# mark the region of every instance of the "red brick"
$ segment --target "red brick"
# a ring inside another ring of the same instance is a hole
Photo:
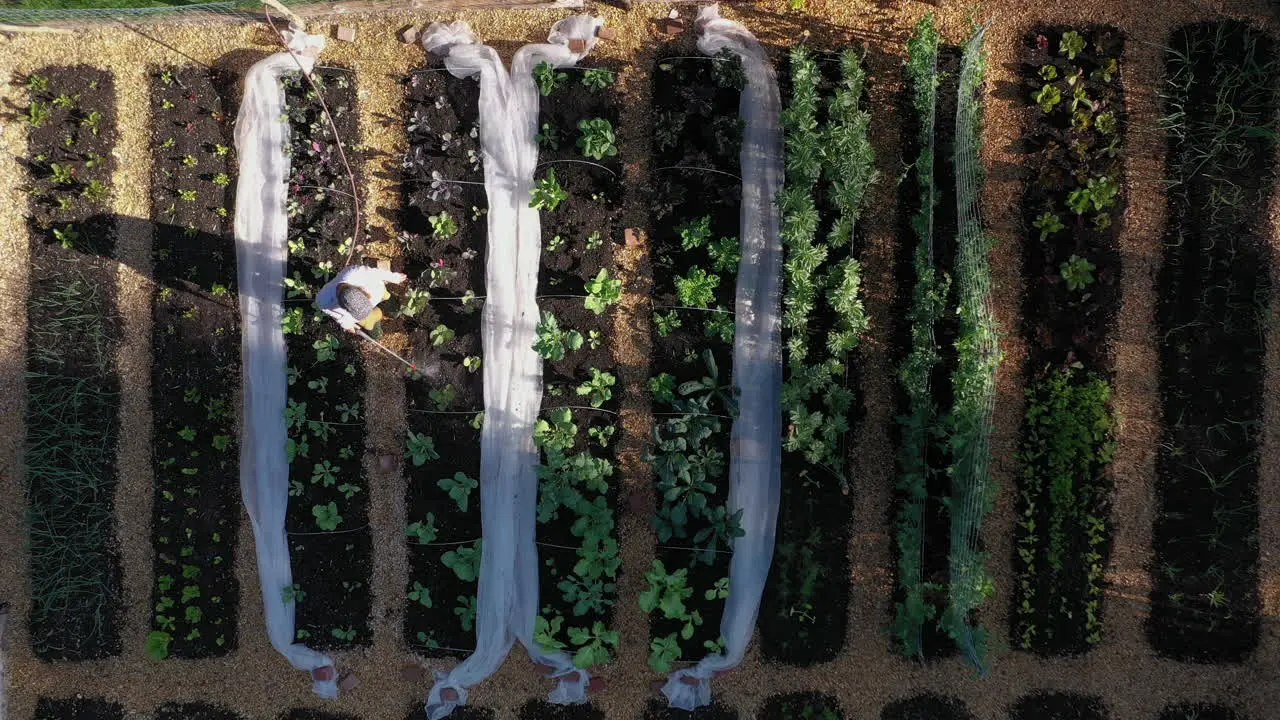
[[[597,30],[596,36],[601,40],[607,41],[616,39],[617,35],[617,31],[611,28],[605,26],[601,26]]]
[[[397,464],[395,455],[384,455],[379,458],[379,466],[381,470],[389,472],[394,470]]]
[[[350,673],[343,676],[338,683],[339,690],[344,693],[352,691],[359,686],[360,682],[356,675]]]
[[[353,42],[355,38],[355,29],[347,26],[338,26],[335,35],[336,39],[346,42]]]
[[[334,680],[336,676],[336,672],[334,666],[324,666],[315,669],[311,672],[313,680],[319,682],[325,682]]]
[[[639,247],[641,244],[641,239],[638,232],[635,228],[627,228],[624,232],[625,245],[628,247]]]
[[[568,46],[569,51],[576,54],[584,53],[587,48],[587,44],[585,40],[579,38],[569,39]]]
[[[400,671],[400,677],[402,681],[409,683],[422,683],[428,680],[429,674],[427,670],[417,665],[404,665]]]

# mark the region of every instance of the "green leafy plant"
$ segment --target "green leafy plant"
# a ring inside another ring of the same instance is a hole
[[[148,658],[155,661],[163,660],[169,656],[172,637],[170,633],[158,630],[153,630],[148,635],[145,642],[145,652]]]
[[[428,461],[434,461],[440,458],[434,447],[434,442],[431,437],[409,430],[407,436],[406,455],[413,463],[415,467],[420,467]]]
[[[622,296],[622,280],[615,278],[610,278],[607,268],[602,268],[593,279],[587,281],[585,288],[588,294],[584,302],[586,308],[599,316],[611,305],[619,302]]]
[[[337,506],[335,502],[331,502],[326,505],[317,505],[313,506],[312,511],[316,524],[321,530],[328,531],[335,531],[343,519],[339,513]]]
[[[540,93],[544,97],[549,96],[557,89],[563,85],[568,79],[567,73],[557,71],[555,67],[544,61],[535,66],[532,72]]]
[[[1060,265],[1060,274],[1070,290],[1081,290],[1086,288],[1094,282],[1093,272],[1097,267],[1085,259],[1073,254],[1069,259]]]
[[[1086,46],[1086,42],[1083,36],[1077,31],[1068,31],[1064,33],[1059,46],[1059,54],[1066,54],[1069,60],[1074,60],[1079,53],[1084,50]]]
[[[1040,241],[1044,242],[1052,235],[1064,229],[1065,227],[1056,213],[1050,212],[1044,212],[1033,222],[1033,226],[1040,231]]]
[[[407,595],[407,599],[412,602],[416,602],[422,606],[428,608],[433,608],[433,603],[430,594],[429,589],[424,586],[418,581],[414,581],[412,590]]]
[[[558,320],[551,311],[543,311],[539,322],[536,327],[537,338],[532,349],[545,359],[553,361],[563,360],[568,352],[580,349],[583,343],[583,336],[576,330],[561,328]]]
[[[52,118],[53,110],[49,104],[36,101],[32,101],[27,108],[27,113],[24,118],[27,123],[34,128],[41,127]]]
[[[437,537],[437,530],[435,526],[435,519],[433,513],[427,513],[426,521],[416,521],[407,526],[405,531],[407,535],[416,538],[419,544],[426,545],[433,543]]]
[[[676,292],[680,302],[687,307],[696,308],[707,308],[715,301],[715,291],[720,282],[719,276],[707,273],[699,267],[693,266],[684,277],[676,276],[675,281]]]
[[[582,78],[582,84],[594,91],[600,91],[605,89],[612,85],[615,81],[615,75],[612,71],[600,68],[591,68],[584,71]]]
[[[1033,94],[1033,99],[1043,112],[1047,113],[1051,112],[1062,101],[1062,92],[1057,86],[1049,84],[1045,84],[1040,90]]]
[[[442,388],[434,389],[430,390],[428,394],[436,409],[441,412],[447,411],[451,405],[456,396],[456,392],[451,383]]]
[[[581,134],[576,144],[584,155],[598,161],[617,155],[616,136],[611,123],[607,119],[597,118],[580,120],[578,127]]]
[[[446,491],[456,504],[461,512],[467,513],[470,493],[478,487],[478,481],[464,473],[460,471],[454,474],[452,478],[445,478],[438,480],[437,484],[441,489]]]
[[[548,123],[543,123],[539,132],[536,136],[536,141],[539,147],[546,148],[552,150],[559,150],[561,139],[560,131],[554,126]]]
[[[432,229],[433,236],[437,238],[451,238],[455,236],[458,230],[457,222],[448,213],[443,211],[437,214],[429,216],[428,220]]]
[[[612,389],[616,381],[614,375],[590,367],[591,378],[577,387],[576,391],[579,396],[586,396],[591,406],[597,408],[601,407],[612,398]]]
[[[439,347],[455,339],[456,335],[455,331],[443,324],[439,324],[430,331],[429,335],[432,346]]]
[[[672,309],[664,313],[654,312],[654,325],[660,337],[666,337],[675,330],[681,327],[682,323],[677,310]]]
[[[540,210],[555,211],[564,200],[568,198],[568,193],[559,185],[554,168],[549,168],[545,177],[537,181],[531,192],[531,199],[530,208]]]
[[[474,373],[480,370],[482,363],[482,359],[477,356],[467,356],[463,358],[462,364],[469,373]]]
[[[471,546],[463,546],[447,552],[442,555],[441,562],[453,571],[459,579],[465,582],[474,582],[478,577],[482,553],[482,541],[478,540]]]

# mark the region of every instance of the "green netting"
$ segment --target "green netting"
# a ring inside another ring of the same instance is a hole
[[[934,617],[934,607],[925,601],[926,586],[923,582],[924,522],[927,499],[928,454],[937,412],[931,396],[930,377],[940,358],[933,329],[944,310],[949,279],[935,271],[933,249],[934,212],[937,201],[934,170],[936,105],[938,84],[937,65],[940,39],[931,14],[921,20],[908,44],[907,75],[913,92],[913,106],[920,119],[919,139],[920,149],[915,165],[921,205],[912,222],[919,241],[914,256],[916,279],[910,315],[912,349],[898,372],[908,403],[908,413],[900,420],[902,431],[896,488],[905,495],[897,516],[898,582],[903,598],[896,607],[892,632],[906,656],[922,656],[922,630],[924,623]]]
[[[972,623],[971,613],[994,592],[979,539],[982,518],[991,506],[993,487],[989,473],[991,424],[995,400],[995,373],[1000,359],[995,321],[990,305],[991,278],[988,256],[991,242],[984,233],[980,210],[984,174],[980,159],[982,106],[979,91],[984,79],[983,28],[978,28],[966,45],[962,59],[955,140],[958,225],[957,281],[960,328],[957,343],[957,367],[953,374],[953,402],[949,446],[952,453],[951,478],[951,523],[949,563],[949,600],[941,624],[979,671],[984,673],[985,631]]]

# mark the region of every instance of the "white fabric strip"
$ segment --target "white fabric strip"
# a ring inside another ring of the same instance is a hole
[[[711,703],[710,677],[740,665],[752,636],[773,555],[781,480],[781,386],[780,307],[782,252],[776,195],[783,182],[783,150],[780,123],[781,101],[774,70],[763,48],[743,25],[720,18],[718,4],[701,9],[696,24],[701,33],[697,48],[711,57],[726,49],[741,58],[747,83],[739,104],[745,127],[740,159],[742,184],[740,259],[736,290],[733,383],[740,391],[739,414],[732,428],[728,512],[742,511],[743,536],[735,539],[729,573],[730,587],[720,628],[726,642],[724,652],[707,656],[694,667],[673,672],[662,691],[673,707],[688,710]]]
[[[534,623],[539,610],[538,565],[535,525],[538,453],[531,440],[542,396],[542,359],[532,350],[539,313],[536,298],[540,245],[540,214],[529,207],[538,154],[536,138],[540,98],[531,71],[542,61],[557,67],[571,66],[592,49],[600,19],[577,15],[554,24],[547,44],[526,45],[514,55],[510,76],[494,49],[477,43],[465,22],[431,25],[422,39],[425,50],[445,56],[446,69],[457,78],[480,75],[479,115],[488,208],[487,269],[482,329],[485,419],[481,437],[481,506],[483,545],[477,592],[476,651],[449,672],[438,673],[425,707],[431,720],[441,720],[467,699],[467,689],[495,673],[517,639],[526,647],[536,662],[555,668],[551,676],[561,679],[548,698],[557,704],[585,703],[588,672],[576,670],[566,653],[544,654],[533,641]],[[579,55],[568,51],[569,39],[584,39],[587,49]],[[446,701],[440,695],[445,688],[454,691],[458,699]]]
[[[236,199],[235,232],[242,327],[243,423],[241,434],[241,491],[254,533],[257,561],[267,632],[272,645],[297,669],[308,671],[334,664],[331,658],[294,641],[295,622],[294,604],[284,602],[283,589],[292,584],[290,557],[285,527],[288,498],[288,464],[286,454],[286,355],[282,324],[283,280],[286,262],[287,217],[285,207],[285,191],[290,162],[284,151],[289,138],[289,125],[280,119],[284,112],[284,91],[280,84],[281,75],[299,70],[299,61],[309,72],[324,42],[324,37],[285,32],[291,52],[274,54],[251,67],[246,77],[243,100],[236,120],[235,139],[240,165]],[[325,698],[337,698],[336,671],[332,680],[312,682],[314,693]]]

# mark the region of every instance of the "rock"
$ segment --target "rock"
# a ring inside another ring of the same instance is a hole
[[[391,268],[391,263],[389,259],[377,259],[377,266],[380,270],[389,271]]]
[[[617,31],[611,28],[604,26],[602,26],[597,29],[596,35],[600,40],[607,41],[616,39],[617,35]]]
[[[355,38],[355,29],[347,26],[337,26],[335,36],[337,40],[345,42],[353,42]]]
[[[642,243],[637,229],[633,228],[627,228],[624,232],[624,239],[626,247],[639,247]]]
[[[678,20],[680,17],[678,9],[673,8],[669,11],[668,16],[669,19]]]
[[[344,693],[354,690],[360,683],[356,675],[349,673],[341,678],[338,684],[339,690]]]
[[[579,38],[569,39],[568,48],[572,53],[579,54],[586,52],[587,44],[585,40]]]
[[[402,43],[411,44],[415,43],[418,37],[418,31],[416,27],[411,25],[404,28],[399,32],[398,37]]]
[[[317,682],[326,682],[334,680],[336,676],[336,669],[332,666],[324,666],[313,669],[311,673],[313,680]]]

